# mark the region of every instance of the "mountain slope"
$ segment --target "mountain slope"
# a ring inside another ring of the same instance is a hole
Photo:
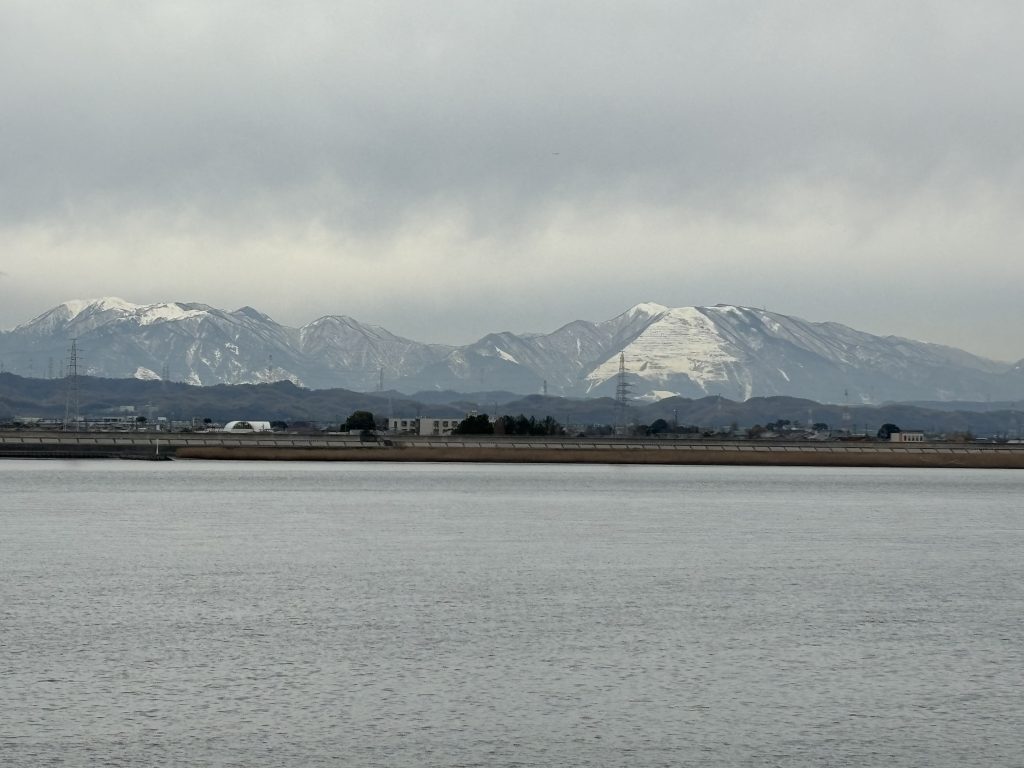
[[[719,395],[741,400],[756,396],[784,395],[806,397],[824,402],[873,402],[909,399],[918,391],[931,391],[938,400],[961,399],[971,392],[993,396],[998,389],[1017,388],[1020,382],[1005,379],[1008,366],[947,347],[899,338],[873,336],[836,323],[816,323],[752,308],[719,305],[714,307],[668,309],[622,349],[635,393],[690,396]],[[599,363],[586,377],[589,393],[608,394],[619,370],[617,354]]]
[[[312,388],[342,387],[369,392],[383,386],[405,392],[448,389],[463,392],[489,390],[587,397],[614,396],[618,385],[620,352],[624,355],[627,383],[634,397],[651,401],[671,396],[700,397],[718,395],[738,400],[761,396],[805,397],[822,402],[874,403],[903,400],[1018,400],[1024,397],[1024,366],[994,362],[953,348],[894,337],[875,336],[835,323],[818,323],[762,310],[728,305],[670,308],[653,303],[639,304],[616,317],[601,322],[573,321],[548,334],[491,333],[464,347],[421,343],[342,315],[324,316],[300,328],[285,327],[249,306],[231,312],[196,303],[133,304],[119,299],[66,302],[9,331],[0,333],[0,363],[9,371],[35,377],[63,375],[70,339],[77,339],[80,373],[109,377],[166,378],[194,384],[249,383],[284,380]]]
[[[424,344],[397,336],[378,326],[366,325],[346,316],[324,316],[298,330],[299,351],[308,362],[317,361],[320,367],[307,366],[305,379],[309,386],[320,388],[337,386],[364,391],[376,389],[380,385],[381,373],[389,384],[401,379],[411,370],[418,371],[436,362],[452,350],[449,346]]]

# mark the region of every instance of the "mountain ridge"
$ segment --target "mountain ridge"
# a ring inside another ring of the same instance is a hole
[[[651,401],[674,396],[697,397],[717,395],[739,400],[762,396],[792,396],[833,403],[872,403],[907,400],[1017,400],[1024,391],[1024,364],[993,361],[953,347],[892,336],[877,336],[834,322],[814,322],[761,309],[726,304],[674,308],[651,302],[640,303],[604,321],[573,320],[548,333],[494,332],[463,346],[428,343],[409,339],[343,314],[325,315],[297,328],[284,325],[249,305],[229,312],[203,303],[177,302],[135,304],[116,297],[66,301],[7,331],[0,332],[0,358],[8,370],[28,375],[41,372],[44,359],[52,376],[55,360],[63,360],[70,340],[75,337],[82,362],[79,373],[116,378],[169,379],[198,385],[260,383],[286,380],[311,389],[338,388],[371,392],[384,386],[404,392],[435,390],[506,390],[525,395],[543,391],[571,397],[613,396],[618,386],[620,353],[625,362],[628,387],[635,398]]]

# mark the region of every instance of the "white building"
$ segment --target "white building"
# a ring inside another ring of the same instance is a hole
[[[462,420],[458,418],[389,418],[389,432],[403,434],[411,434],[423,436],[441,436],[450,435]]]
[[[269,421],[255,421],[237,420],[228,422],[224,427],[223,431],[233,433],[244,433],[267,432],[273,431]]]
[[[908,432],[904,431],[902,432],[894,432],[890,434],[890,441],[893,442],[907,443],[914,442],[925,442],[925,436],[923,432],[918,432],[914,431]]]

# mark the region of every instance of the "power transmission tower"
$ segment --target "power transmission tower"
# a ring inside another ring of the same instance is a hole
[[[79,419],[79,402],[78,359],[77,339],[73,338],[68,353],[66,384],[66,403],[63,430],[69,431],[69,424],[75,424],[73,428],[77,430]]]
[[[384,392],[384,369],[382,365],[379,370],[378,392]]]
[[[629,394],[631,388],[626,373],[624,357],[624,352],[620,352],[618,373],[615,398],[616,430],[619,434],[625,434],[628,420]]]

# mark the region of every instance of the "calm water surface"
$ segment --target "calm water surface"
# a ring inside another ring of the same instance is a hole
[[[1024,474],[1013,471],[685,467],[83,462],[3,460],[0,468],[0,766],[399,766],[1021,766],[1024,759]]]

